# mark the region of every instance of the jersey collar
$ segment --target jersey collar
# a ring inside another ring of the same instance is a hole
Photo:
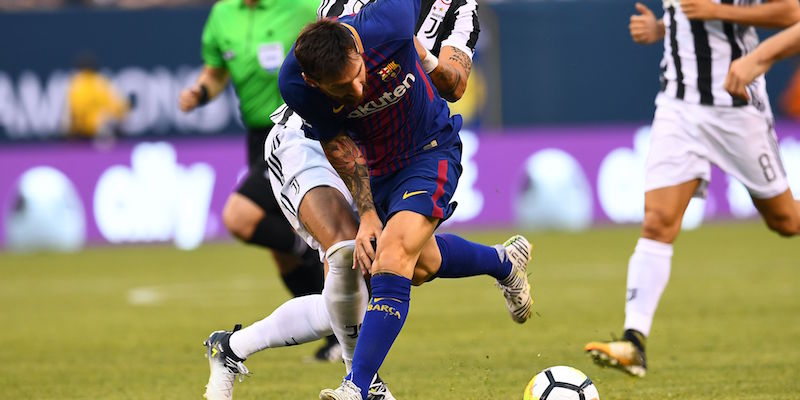
[[[256,3],[254,8],[258,9],[262,9],[266,8],[266,4],[267,0],[260,0]],[[240,8],[245,8],[249,7],[245,4],[245,0],[239,0],[239,4]]]
[[[352,36],[356,46],[356,48],[359,54],[363,54],[364,50],[361,39],[358,33],[353,26],[350,25],[342,22],[339,22],[350,31],[351,35]]]

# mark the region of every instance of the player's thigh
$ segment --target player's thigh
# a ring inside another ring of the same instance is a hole
[[[338,242],[355,239],[358,229],[358,221],[353,211],[353,206],[348,201],[340,190],[332,186],[324,185],[314,187],[304,195],[298,208],[298,217],[304,228],[326,249]]]
[[[449,218],[455,210],[455,204],[451,200],[456,188],[462,169],[460,162],[460,141],[447,148],[438,148],[419,157],[411,164],[394,173],[371,178],[370,182],[375,206],[378,213],[384,223],[400,211],[409,211],[436,219],[441,223]]]
[[[771,116],[762,114],[751,107],[716,107],[713,113],[704,115],[699,125],[708,143],[709,159],[725,172],[734,177],[745,186],[753,198],[767,199],[779,196],[789,188],[779,151],[778,142]]]
[[[663,242],[670,243],[677,237],[684,213],[691,199],[696,193],[702,182],[699,178],[675,185],[651,190],[645,192],[645,210],[642,228],[642,237]]]
[[[695,110],[689,105],[677,100],[660,97],[651,129],[650,144],[645,169],[645,192],[677,186],[698,179],[704,182],[709,182],[711,177],[710,163],[706,156],[707,150],[696,124],[694,116]],[[698,189],[704,189],[705,183]]]
[[[800,233],[800,202],[794,199],[791,190],[787,190],[777,196],[765,199],[761,199],[753,197],[753,203],[764,219],[767,225],[778,233],[784,236],[791,236]]]
[[[396,213],[388,220],[378,241],[377,247],[376,258],[373,264],[372,273],[390,272],[412,279],[415,265],[424,246],[431,238],[439,220],[419,213],[404,210]]]
[[[351,197],[345,185],[327,160],[318,142],[305,138],[302,129],[278,124],[272,130],[266,141],[265,154],[267,162],[269,182],[280,210],[293,229],[313,248],[324,252],[327,247],[345,237],[352,240],[355,216]],[[339,223],[335,225],[328,224],[335,219]],[[324,222],[314,224],[317,218]],[[325,237],[316,238],[317,233]],[[299,218],[303,214],[303,221]]]

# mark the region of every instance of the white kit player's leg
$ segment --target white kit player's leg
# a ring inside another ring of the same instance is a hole
[[[621,369],[632,375],[641,377],[645,375],[647,366],[644,346],[661,296],[668,283],[671,267],[671,260],[673,252],[672,244],[645,238],[640,238],[630,259],[628,268],[624,331],[622,339],[617,340],[589,342],[584,349],[592,356],[596,363]]]
[[[648,337],[659,300],[665,289],[669,280],[673,250],[672,244],[664,243],[640,237],[629,263],[627,281],[627,295],[625,311],[625,329],[634,329]]]
[[[230,347],[238,357],[244,359],[257,352],[269,348],[281,347],[311,342],[326,337],[332,333],[330,320],[325,303],[322,295],[309,295],[291,299],[281,305],[269,316],[239,331],[233,333],[230,338]]]
[[[326,253],[326,257],[329,265],[329,271],[326,278],[322,296],[325,300],[333,331],[342,347],[342,354],[348,374],[350,372],[359,329],[363,321],[369,298],[367,287],[360,270],[352,268],[353,264],[353,253],[355,246],[355,240],[350,240],[337,243],[330,247]]]

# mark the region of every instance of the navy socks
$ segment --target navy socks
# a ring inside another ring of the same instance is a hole
[[[512,270],[512,265],[506,256],[502,262],[496,248],[468,241],[458,236],[450,234],[441,234],[435,236],[442,258],[442,264],[436,276],[442,278],[457,278],[481,275],[489,275],[498,280],[502,280],[509,276]]]
[[[361,389],[362,397],[366,398],[372,378],[377,372],[402,328],[408,313],[410,297],[411,280],[401,276],[392,274],[378,274],[371,277],[372,293],[372,298],[369,302],[355,350],[351,374],[346,379],[350,380]]]

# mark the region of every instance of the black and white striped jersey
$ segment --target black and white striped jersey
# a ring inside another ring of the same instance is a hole
[[[472,57],[480,31],[477,11],[478,5],[476,0],[421,0],[421,13],[418,18],[415,30],[417,38],[429,51],[438,57],[440,51],[443,46],[452,46],[465,52],[468,56]],[[335,17],[355,13],[374,0],[323,0],[318,9],[317,13],[319,17]]]
[[[759,41],[756,31],[752,26],[745,26],[717,20],[709,21],[689,20],[681,9],[679,0],[663,0],[664,13],[663,20],[665,28],[664,51],[661,63],[661,81],[664,94],[695,104],[723,106],[742,106],[748,104],[744,100],[731,96],[724,88],[724,82],[731,62],[736,59],[750,52],[758,45]],[[749,86],[752,101],[759,109],[768,108],[765,80],[762,75]],[[748,5],[760,0],[713,0],[725,4]]]

